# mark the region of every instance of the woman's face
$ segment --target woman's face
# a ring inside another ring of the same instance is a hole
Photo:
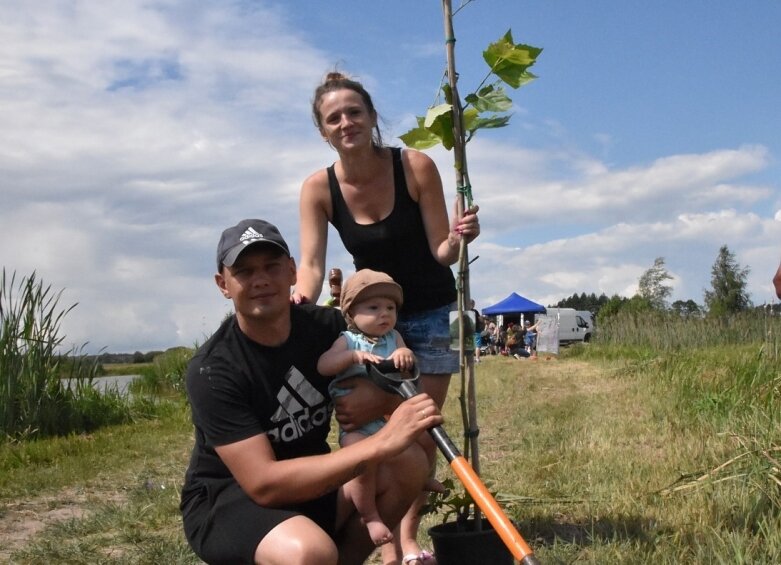
[[[376,124],[376,115],[372,115],[368,110],[360,94],[350,89],[341,89],[326,93],[321,100],[319,109],[321,117],[320,130],[325,140],[338,151],[346,151],[356,147],[372,146],[372,131]]]

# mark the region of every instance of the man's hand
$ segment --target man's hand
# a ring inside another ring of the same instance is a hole
[[[381,437],[385,447],[390,449],[393,454],[400,452],[418,439],[426,430],[443,423],[443,418],[438,407],[432,398],[426,394],[418,394],[400,404],[390,417],[387,423],[374,437]]]

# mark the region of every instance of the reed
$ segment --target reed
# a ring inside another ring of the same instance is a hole
[[[128,406],[115,394],[99,394],[93,389],[91,380],[96,376],[97,364],[86,361],[81,349],[71,348],[64,356],[59,353],[66,336],[61,334],[61,321],[76,305],[61,309],[59,302],[62,291],[56,292],[40,280],[35,273],[17,279],[16,272],[8,276],[4,268],[0,277],[0,433],[2,437],[14,439],[63,434],[77,431],[89,431],[106,424],[127,421],[130,414]]]
[[[673,312],[649,310],[638,313],[624,312],[600,320],[595,339],[598,344],[622,347],[641,347],[659,351],[680,350],[713,346],[725,347],[749,344],[766,344],[774,355],[778,355],[778,338],[781,333],[781,317],[765,310],[753,310],[723,317],[683,317]]]

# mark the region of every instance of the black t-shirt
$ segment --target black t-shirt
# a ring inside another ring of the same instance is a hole
[[[328,390],[329,379],[317,373],[316,365],[320,355],[329,349],[345,326],[341,312],[337,309],[306,305],[291,305],[292,330],[288,340],[278,347],[267,347],[250,340],[239,328],[234,316],[227,319],[214,334],[196,353],[188,365],[186,384],[195,430],[195,443],[186,477],[183,495],[198,488],[203,481],[231,478],[231,474],[215,451],[213,447],[229,444],[263,433],[267,434],[278,460],[330,452],[327,442],[332,411]]]

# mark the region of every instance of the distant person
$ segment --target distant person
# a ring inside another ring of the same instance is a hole
[[[497,325],[494,336],[495,336],[495,345],[499,354],[503,355],[507,355],[506,346],[507,333],[506,332],[506,326],[501,325]]]
[[[180,500],[186,539],[199,558],[207,563],[307,563],[323,565],[363,564],[375,547],[349,497],[354,478],[368,465],[379,465],[376,505],[386,525],[395,527],[426,483],[430,463],[417,440],[426,429],[443,422],[435,401],[423,393],[403,402],[397,395],[377,392],[377,387],[360,378],[343,386],[355,386],[354,392],[336,401],[337,419],[347,431],[384,414],[391,414],[385,426],[370,438],[331,453],[327,441],[332,410],[327,381],[317,370],[317,361],[345,328],[342,315],[336,308],[290,304],[290,289],[296,280],[296,266],[278,229],[264,220],[245,220],[224,231],[218,245],[216,284],[223,296],[231,301],[235,310],[191,359],[185,376],[195,432],[195,441]],[[375,399],[375,404],[362,403],[361,397]]]
[[[778,298],[781,298],[781,264],[780,264],[773,279],[773,282],[776,294]]]
[[[481,320],[483,329],[480,333],[480,354],[482,358],[483,351],[484,352],[489,355],[492,354],[491,345],[491,335],[490,320],[486,317],[482,315]]]
[[[403,303],[402,289],[388,275],[368,269],[362,269],[346,280],[342,288],[342,312],[347,324],[347,330],[342,332],[329,350],[321,355],[317,365],[318,372],[327,377],[338,376],[330,382],[329,389],[332,399],[350,394],[351,390],[339,387],[343,380],[366,375],[366,362],[377,363],[386,360],[393,360],[395,367],[401,371],[412,370],[415,360],[414,355],[394,328],[398,309]],[[382,519],[375,504],[377,473],[377,465],[367,464],[360,475],[354,479],[354,487],[350,492],[352,500],[358,510],[374,544],[379,546],[392,541],[393,535]],[[378,418],[351,432],[340,430],[339,441],[342,447],[350,446],[378,432],[385,424],[384,418]]]
[[[497,324],[494,321],[490,322],[488,327],[489,333],[489,344],[490,354],[495,355],[499,353],[498,348],[497,341],[499,333],[499,329]]]
[[[474,354],[476,363],[481,363],[481,348],[483,347],[482,334],[485,330],[485,321],[476,308],[475,300],[471,298],[470,305],[470,309],[473,313],[475,317],[474,338]]]
[[[526,348],[526,335],[527,333],[525,324],[516,324],[515,339],[516,344],[511,352],[514,358],[519,360],[530,356],[530,355]]]
[[[505,347],[508,354],[512,354],[512,350],[516,345],[517,341],[517,328],[513,322],[509,322],[507,326],[506,332],[506,336]]]
[[[535,359],[537,358],[537,339],[539,322],[532,324],[530,320],[525,320],[524,323],[525,332],[524,341],[526,350],[528,353],[530,358]]]

